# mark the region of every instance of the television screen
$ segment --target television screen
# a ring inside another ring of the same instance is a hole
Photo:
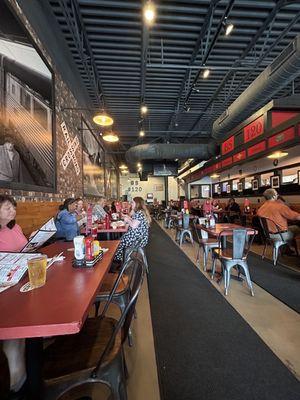
[[[156,176],[177,176],[178,174],[178,167],[177,163],[164,163],[162,164],[154,164],[153,169],[153,175]]]

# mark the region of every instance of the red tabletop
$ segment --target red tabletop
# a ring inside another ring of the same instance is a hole
[[[214,228],[208,227],[203,226],[205,225],[196,225],[197,229],[200,229],[206,231],[210,235],[216,237],[224,230],[241,229],[245,229],[245,227],[241,225],[230,223],[216,223],[215,227]],[[253,229],[248,231],[248,234],[252,234],[257,233],[257,231]],[[232,234],[229,232],[224,232],[224,236],[228,236]]]
[[[66,250],[73,247],[73,243],[58,242],[47,247],[41,251],[51,257],[63,251],[63,255],[67,258],[63,261],[54,263],[47,271],[47,282],[43,287],[24,293],[19,292],[20,287],[29,279],[26,275],[19,284],[5,291],[0,294],[0,339],[7,339],[71,334],[79,332],[87,316],[98,289],[113,260],[119,241],[105,241],[105,247],[109,249],[104,255],[102,260],[91,269],[76,269],[72,267],[73,251]]]

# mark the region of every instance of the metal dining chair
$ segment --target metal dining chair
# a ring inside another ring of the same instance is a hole
[[[264,242],[264,247],[262,255],[262,259],[264,259],[267,246],[269,244],[273,247],[272,258],[274,267],[276,265],[278,260],[279,250],[282,246],[290,244],[294,247],[298,257],[299,255],[297,244],[297,241],[293,238],[287,240],[283,237],[283,233],[278,225],[272,220],[268,218],[263,217],[259,217],[260,222],[262,230],[262,234]],[[269,230],[269,225],[271,224],[276,232],[272,234]],[[276,237],[273,237],[275,233]]]
[[[81,331],[77,334],[57,337],[54,343],[44,350],[44,362],[43,373],[45,384],[44,400],[57,400],[77,388],[90,385],[105,384],[111,389],[113,400],[127,400],[126,385],[127,371],[123,349],[123,345],[127,337],[137,300],[143,280],[144,272],[144,264],[137,258],[130,261],[136,265],[132,266],[136,272],[132,281],[129,301],[126,307],[117,320],[106,316],[106,308],[100,317],[88,318]]]
[[[205,223],[206,218],[195,218],[193,221],[194,229],[199,246],[197,254],[196,263],[198,263],[199,269],[200,267],[200,250],[202,247],[203,251],[203,270],[206,271],[209,252],[211,252],[213,248],[217,248],[219,245],[218,240],[215,238],[209,238],[208,234],[205,230],[197,228],[197,224],[201,225]]]
[[[231,275],[231,270],[234,266],[238,271],[238,277],[240,277],[241,269],[244,273],[247,284],[250,290],[251,295],[254,296],[254,293],[248,266],[247,259],[255,234],[255,230],[248,228],[242,229],[239,228],[235,229],[226,229],[220,232],[218,239],[219,246],[213,250],[213,262],[211,279],[214,279],[216,260],[218,259],[221,263],[224,278],[225,288],[224,292],[227,296],[229,287]],[[222,247],[222,236],[232,236],[232,247],[224,249]]]
[[[189,237],[192,244],[193,244],[193,238],[192,231],[190,227],[190,215],[188,214],[183,214],[182,220],[182,224],[179,223],[179,221],[177,221],[175,237],[175,240],[179,242],[180,247],[181,247],[184,239],[187,235]]]

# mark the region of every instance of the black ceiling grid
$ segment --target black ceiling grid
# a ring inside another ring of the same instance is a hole
[[[94,105],[102,102],[115,121],[114,128],[120,137],[121,146],[113,149],[124,151],[134,144],[151,142],[200,143],[209,140],[213,122],[280,53],[300,31],[300,1],[272,0],[176,0],[155,0],[157,15],[155,23],[145,35],[142,18],[143,0],[48,0]],[[85,66],[81,59],[79,36],[74,35],[74,29],[66,19],[63,3],[70,8],[72,2],[76,3],[91,57],[87,57]],[[277,93],[276,97],[300,92],[300,82],[298,78],[293,84]],[[234,23],[234,28],[230,36],[225,36],[224,23]],[[149,109],[147,117],[142,121],[140,110],[143,101]],[[210,76],[205,80],[202,75],[204,67],[210,67]],[[145,138],[138,138],[141,127],[146,132]]]

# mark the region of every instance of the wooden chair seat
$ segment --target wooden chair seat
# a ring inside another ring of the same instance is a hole
[[[44,350],[44,358],[43,377],[47,380],[68,375],[77,371],[93,368],[95,367],[109,340],[116,325],[117,321],[112,318],[104,317],[106,318],[89,318],[82,329],[78,334],[61,336],[56,338],[55,342]],[[116,337],[116,339],[105,360],[105,364],[111,362],[118,353],[122,344],[121,331],[119,331]]]
[[[215,238],[202,238],[204,239],[199,239],[199,244],[208,245],[214,245],[218,246],[219,244],[217,239]]]
[[[118,277],[118,273],[108,273],[103,282],[97,295],[109,295]],[[127,289],[129,282],[129,278],[127,275],[123,274],[118,285],[116,289],[116,294],[119,294],[123,292]]]
[[[223,258],[229,260],[233,259],[232,249],[225,249],[223,250],[219,248],[218,249],[214,249],[214,254],[216,254],[218,258]],[[242,260],[244,260],[246,259],[245,255],[243,258],[242,256]]]

